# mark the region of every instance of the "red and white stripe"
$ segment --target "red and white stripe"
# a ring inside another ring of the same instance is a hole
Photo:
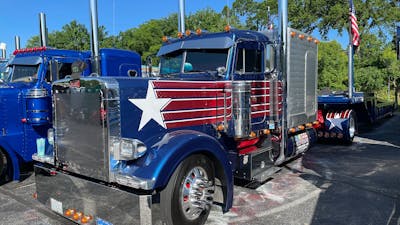
[[[223,81],[219,82],[211,81],[203,81],[199,82],[195,81],[152,81],[154,89],[158,98],[171,98],[170,102],[164,107],[161,113],[165,124],[168,129],[186,126],[197,126],[207,124],[214,124],[225,121],[223,119],[231,120],[232,116],[232,98],[231,81]],[[270,115],[270,81],[253,81],[251,85],[251,112],[252,118],[265,117]],[[279,95],[279,111],[282,107],[281,101],[282,101],[281,91],[278,90]]]

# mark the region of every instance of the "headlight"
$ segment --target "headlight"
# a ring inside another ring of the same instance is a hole
[[[144,155],[147,149],[147,148],[144,143],[136,139],[124,138],[115,138],[111,140],[111,146],[115,160],[126,160],[124,161],[132,160],[136,159]]]
[[[53,128],[49,128],[47,132],[47,139],[49,144],[53,146],[54,146],[54,130]]]

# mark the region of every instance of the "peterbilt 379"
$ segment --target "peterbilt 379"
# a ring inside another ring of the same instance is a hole
[[[95,54],[87,51],[64,50],[41,46],[42,47],[19,49],[14,50],[13,56],[7,63],[8,71],[6,79],[0,85],[0,127],[1,131],[0,140],[0,183],[12,180],[18,180],[20,177],[20,167],[33,162],[32,155],[37,152],[37,139],[46,139],[47,135],[47,131],[52,125],[51,85],[54,81],[68,77],[72,74],[71,66],[74,61],[81,61],[87,65],[85,70],[81,71],[83,76],[95,75],[96,71],[91,68],[95,63],[95,58],[102,62],[101,69],[101,76],[127,76],[132,75],[141,76],[141,61],[140,57],[136,52],[124,50],[112,49],[102,49]],[[44,160],[44,158],[37,158],[37,160]],[[44,24],[42,20],[40,24]],[[48,146],[48,142],[44,143]]]
[[[54,211],[80,224],[203,224],[206,220],[213,202],[220,202],[224,213],[232,207],[234,178],[263,182],[279,169],[277,166],[296,156],[304,153],[316,141],[317,115],[317,40],[304,33],[287,28],[287,1],[280,1],[281,25],[278,33],[271,31],[258,32],[229,29],[219,33],[189,32],[177,39],[166,39],[158,54],[160,58],[160,76],[148,78],[95,77],[81,78],[79,86],[73,84],[69,78],[52,83],[54,129],[49,130],[48,141],[54,145],[47,153],[52,160],[35,163],[37,199]]]

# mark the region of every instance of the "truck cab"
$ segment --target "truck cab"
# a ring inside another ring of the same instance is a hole
[[[82,73],[82,76],[97,75],[91,73],[91,53],[87,51],[62,50],[43,47],[22,49],[14,51],[14,56],[8,63],[9,76],[4,81],[1,85],[0,92],[0,115],[2,119],[0,122],[1,133],[0,140],[0,180],[3,182],[10,180],[18,180],[20,175],[20,166],[32,162],[32,155],[36,152],[38,139],[42,139],[47,137],[47,131],[52,125],[51,85],[54,81],[67,78],[72,74],[71,65],[76,61],[82,61],[88,65]],[[102,49],[101,54],[101,58],[104,62],[102,75],[107,76],[140,76],[141,72],[141,67],[140,56],[136,53],[130,51],[110,49]],[[46,141],[45,145],[49,146]]]
[[[70,78],[53,82],[54,123],[48,138],[52,146],[46,153],[50,160],[35,163],[36,184],[38,200],[56,212],[78,223],[129,224],[204,224],[214,200],[222,203],[223,212],[232,206],[234,177],[245,180],[263,182],[278,170],[277,165],[305,152],[315,140],[316,100],[317,42],[303,33],[290,29],[293,34],[287,45],[291,52],[288,62],[288,87],[277,65],[279,48],[273,32],[262,32],[228,29],[224,32],[214,33],[191,32],[177,39],[164,38],[164,43],[158,53],[160,60],[160,76],[143,78],[99,77],[81,77],[79,86],[72,85]],[[287,98],[288,130],[281,126],[286,103]],[[288,134],[287,139],[281,136],[281,131]],[[110,205],[116,210],[110,211]]]

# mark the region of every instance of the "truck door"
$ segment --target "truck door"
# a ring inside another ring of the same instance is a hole
[[[251,124],[252,128],[256,128],[256,126],[263,124],[266,120],[268,115],[270,102],[269,93],[269,83],[271,82],[265,80],[265,66],[263,60],[264,60],[265,46],[263,43],[252,41],[243,41],[238,43],[237,42],[234,73],[234,80],[244,82],[250,83],[250,88],[251,120]]]

